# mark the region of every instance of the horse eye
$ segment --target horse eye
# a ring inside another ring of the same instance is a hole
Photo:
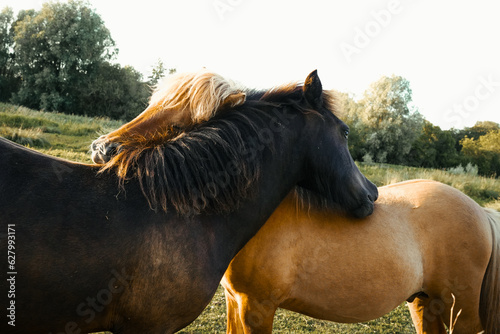
[[[345,130],[344,133],[345,140],[346,139],[348,139],[349,134],[349,130]]]

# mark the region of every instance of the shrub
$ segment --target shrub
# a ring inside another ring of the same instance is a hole
[[[478,174],[478,166],[473,164],[469,162],[466,166],[465,169],[460,163],[458,166],[454,167],[448,169],[449,172],[456,175],[465,174],[475,176]]]

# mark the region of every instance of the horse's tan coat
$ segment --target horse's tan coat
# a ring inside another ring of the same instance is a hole
[[[277,306],[317,318],[349,323],[367,321],[386,314],[416,293],[423,292],[429,297],[419,296],[409,305],[418,333],[444,333],[443,321],[448,324],[453,292],[457,299],[455,313],[462,308],[454,333],[478,333],[481,329],[478,307],[482,282],[492,249],[492,238],[485,211],[472,200],[457,190],[437,182],[418,180],[379,188],[380,195],[373,215],[363,219],[354,219],[337,213],[304,208],[298,209],[296,198],[291,194],[286,198],[259,232],[233,260],[222,281],[228,301],[228,333],[270,333],[272,326],[272,317]]]

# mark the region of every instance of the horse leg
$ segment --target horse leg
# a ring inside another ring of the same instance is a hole
[[[407,304],[409,308],[414,325],[416,330],[418,334],[445,334],[448,332],[446,330],[440,314],[435,314],[435,312],[431,312],[430,303],[431,300],[427,297],[416,297],[413,302]]]
[[[250,298],[247,296],[242,296],[240,306],[239,304],[240,317],[245,334],[272,334],[273,319],[277,306],[271,300],[263,300],[263,301]]]
[[[460,295],[453,309],[453,315],[451,315],[453,302],[451,298],[447,298],[445,302],[438,298],[418,297],[411,303],[408,303],[413,322],[418,334],[443,334],[447,333],[445,327],[445,322],[449,329],[454,323],[453,334],[462,334],[479,333],[482,329],[479,316],[479,311],[478,298],[473,298],[473,296],[466,296],[464,291],[456,293]]]
[[[240,313],[239,305],[235,298],[231,295],[225,290],[226,303],[227,313],[227,333],[234,334],[243,334],[245,333],[242,322],[242,317]]]

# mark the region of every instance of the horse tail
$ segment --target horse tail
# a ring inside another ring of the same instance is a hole
[[[485,275],[483,279],[480,298],[480,318],[485,334],[500,334],[500,212],[489,209],[485,209],[488,220],[492,233],[492,251],[488,266]]]

